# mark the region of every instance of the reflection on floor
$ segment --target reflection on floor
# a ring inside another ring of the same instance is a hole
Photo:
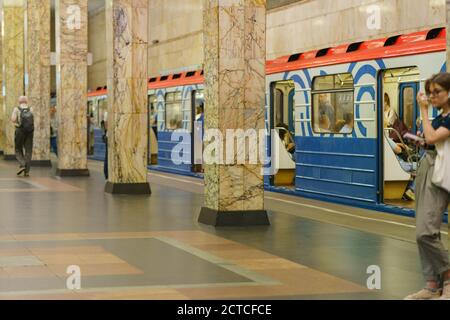
[[[404,200],[398,199],[400,200],[387,200],[386,199],[385,204],[402,208],[415,209],[415,201]]]
[[[414,231],[411,220],[404,219],[400,222],[385,224],[380,213],[267,192],[266,203],[272,223],[270,227],[235,228],[213,228],[196,223],[203,201],[203,183],[197,179],[157,173],[149,176],[153,192],[152,196],[114,196],[105,194],[101,163],[90,162],[91,177],[56,179],[50,169],[33,169],[31,179],[15,178],[16,163],[0,161],[0,299],[287,299],[399,299],[423,286],[416,246],[413,241],[398,240],[384,234],[388,231],[403,239],[413,239]],[[368,266],[379,265],[382,271],[382,290],[370,291],[366,288]],[[67,290],[68,270],[69,266],[79,266],[81,274],[81,290]]]

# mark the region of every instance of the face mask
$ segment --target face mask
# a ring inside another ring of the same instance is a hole
[[[26,103],[23,103],[19,105],[21,106],[19,107],[23,108],[27,108],[28,107]]]

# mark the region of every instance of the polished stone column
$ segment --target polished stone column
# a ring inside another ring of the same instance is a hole
[[[87,0],[55,0],[56,33],[56,49],[57,63],[56,67],[57,95],[57,116],[59,124],[58,133],[58,165],[56,173],[59,176],[88,176],[89,172],[87,168],[87,70],[88,38]]]
[[[50,155],[50,117],[49,113],[50,105],[50,45],[50,23],[51,5],[50,0],[27,0],[25,4],[26,8],[25,14],[26,18],[25,29],[25,59],[26,81],[25,85],[29,103],[33,107],[34,121],[34,140],[32,165],[37,166],[51,166]]]
[[[0,155],[1,157],[4,153],[5,143],[4,120],[5,118],[4,111],[3,94],[0,93]],[[3,65],[2,54],[3,53],[1,48],[2,46],[2,37],[0,37],[0,59],[1,65]],[[3,86],[3,72],[0,71],[0,88],[4,87]],[[1,23],[0,25],[0,35],[1,33]]]
[[[14,139],[14,135],[15,129],[10,120],[13,110],[18,104],[18,98],[24,94],[24,5],[22,0],[4,0],[2,10],[3,14],[2,29],[2,49],[4,96],[3,107],[4,112],[3,116],[4,128],[4,158],[7,160],[15,160]]]
[[[116,194],[150,194],[150,187],[147,181],[147,110],[148,28],[148,1],[124,0],[108,0],[106,7],[108,99],[108,157],[109,179],[105,188],[106,192]]]
[[[205,130],[218,129],[225,138],[227,129],[254,129],[258,131],[264,128],[266,20],[266,0],[204,0],[204,35],[205,107]],[[264,189],[261,162],[250,164],[248,156],[243,164],[206,164],[205,169],[205,204],[200,213],[199,222],[217,226],[268,225],[269,221],[264,206]],[[253,147],[248,153],[258,152]],[[223,147],[230,142],[224,139]]]

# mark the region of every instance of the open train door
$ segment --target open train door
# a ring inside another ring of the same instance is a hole
[[[378,137],[379,141],[379,202],[390,205],[403,208],[414,208],[414,194],[412,184],[417,166],[415,154],[415,150],[410,148],[400,149],[408,151],[399,153],[399,146],[408,145],[408,141],[404,139],[401,132],[392,124],[393,118],[402,120],[409,132],[416,133],[418,126],[417,121],[419,117],[418,107],[416,101],[416,96],[419,89],[419,80],[420,74],[417,67],[406,67],[385,70],[380,74],[379,87]],[[388,109],[392,110],[385,114]],[[395,115],[391,118],[391,114]]]
[[[295,174],[296,170],[295,155],[295,142],[294,109],[295,83],[291,80],[283,80],[271,84],[270,125],[270,134],[278,136],[272,137],[281,143],[275,143],[274,146],[270,146],[270,153],[273,159],[277,159],[273,165],[278,166],[275,169],[276,174],[270,176],[270,184],[276,186],[295,187]],[[271,149],[275,147],[275,150]]]

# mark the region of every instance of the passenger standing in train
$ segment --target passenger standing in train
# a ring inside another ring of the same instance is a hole
[[[19,106],[14,108],[12,115],[11,120],[15,127],[15,149],[16,157],[20,165],[17,175],[21,175],[23,173],[27,178],[29,175],[31,164],[33,146],[34,126],[34,120],[32,108],[28,106],[28,98],[22,95],[19,99]]]
[[[57,146],[57,136],[58,126],[56,114],[56,107],[52,106],[50,110],[50,130],[51,134],[50,139],[51,150],[56,154],[54,155],[58,155]]]
[[[335,111],[330,101],[330,95],[325,93],[323,94],[319,94],[319,112],[320,116],[325,114],[328,119],[329,123],[329,125],[325,128],[321,128],[324,129],[330,132],[334,131],[334,129],[336,122]]]
[[[391,107],[390,98],[388,94],[386,93],[384,93],[384,116],[385,126],[389,127],[389,128],[393,127],[394,123],[397,119],[398,117],[396,112]]]
[[[450,73],[442,73],[434,76],[426,82],[425,88],[428,98],[419,92],[417,99],[420,107],[423,124],[423,134],[426,142],[424,146],[426,150],[426,155],[420,162],[416,180],[416,235],[423,272],[426,282],[426,287],[417,293],[410,295],[406,299],[416,300],[421,299],[436,299],[440,297],[442,283],[442,294],[441,299],[450,299],[450,266],[448,253],[441,241],[441,225],[444,213],[450,204],[450,193],[432,183],[437,153],[435,147],[436,143],[444,142],[450,138]],[[440,115],[430,122],[429,117],[429,106],[430,102],[434,108],[441,110]]]

